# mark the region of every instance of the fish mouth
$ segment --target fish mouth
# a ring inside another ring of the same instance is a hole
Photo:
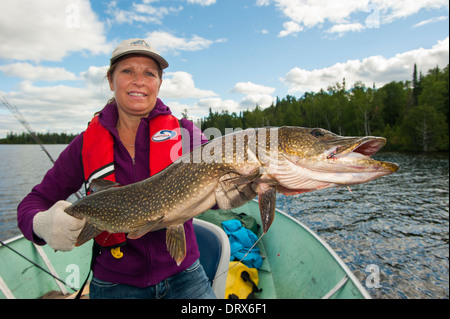
[[[386,169],[393,173],[399,169],[398,165],[394,163],[379,161],[370,158],[379,151],[386,143],[386,139],[382,137],[372,137],[370,136],[357,139],[350,139],[337,146],[333,147],[327,151],[326,156],[327,160],[336,160],[343,159],[352,160],[356,164],[356,168],[364,169],[371,168],[380,169],[378,168]]]
[[[353,152],[353,153],[357,153],[367,157],[371,157],[381,149],[386,143],[386,139],[379,137],[364,137],[350,143],[346,142],[327,151],[328,152],[327,159],[340,158],[348,155]]]
[[[279,183],[276,190],[288,196],[325,188],[346,186],[365,183],[386,175],[392,174],[400,168],[394,163],[379,161],[372,158],[386,143],[386,138],[369,136],[363,137],[343,137],[324,130],[313,130],[299,135],[299,142],[295,144],[296,138],[289,139],[279,148],[282,153],[282,160],[277,161],[275,165],[269,166],[268,172]],[[307,133],[312,134],[313,138],[309,137]],[[308,142],[301,143],[303,138]]]

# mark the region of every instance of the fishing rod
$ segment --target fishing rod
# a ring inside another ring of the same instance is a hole
[[[43,143],[36,134],[27,121],[16,106],[12,106],[0,92],[0,97],[2,102],[10,111],[14,116],[25,128],[33,139],[41,148],[45,153],[53,164],[55,163],[54,159],[52,157],[45,147]],[[83,197],[80,193],[79,191],[73,194],[78,198],[76,199],[80,199]]]
[[[58,277],[54,275],[42,267],[19,252],[0,240],[0,247],[3,246],[9,249],[32,264],[36,267],[49,275],[55,279],[62,283],[69,288],[76,292],[77,290]]]
[[[12,106],[0,92],[0,98],[2,102],[14,116],[23,126],[28,132],[33,139],[41,148],[48,157],[53,164],[56,164],[53,158],[50,154],[45,147],[43,143],[36,134],[28,122],[16,106]],[[17,251],[2,241],[0,239],[0,246],[4,246],[12,251],[32,264],[39,269],[43,271],[55,279],[59,281],[71,289],[77,291],[76,289],[72,287],[62,280],[45,269]],[[80,199],[83,197],[79,191],[73,194],[78,198],[76,199]]]

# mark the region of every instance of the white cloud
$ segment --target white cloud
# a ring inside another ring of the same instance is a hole
[[[367,7],[369,3],[369,0],[353,0],[339,1],[317,0],[274,0],[277,6],[284,14],[287,17],[293,21],[302,24],[306,27],[313,27],[328,20],[335,23],[343,23],[350,15],[352,13],[356,11],[364,11]]]
[[[378,87],[395,80],[400,81],[408,80],[412,77],[413,65],[416,63],[419,69],[424,73],[438,65],[444,68],[449,62],[449,38],[447,37],[429,49],[422,48],[398,54],[393,57],[389,58],[381,56],[373,56],[360,60],[352,60],[342,63],[338,63],[327,68],[317,69],[311,71],[303,69],[297,67],[289,71],[282,80],[289,88],[288,93],[314,91],[318,91],[336,83],[341,81],[345,77],[347,83],[351,85],[357,81],[361,81],[370,87],[375,82]]]
[[[238,93],[247,95],[239,102],[239,109],[242,110],[251,109],[258,105],[263,108],[268,107],[276,100],[272,95],[276,90],[275,88],[265,86],[257,84],[250,82],[238,82],[235,86],[231,91],[231,93]]]
[[[166,15],[177,13],[183,10],[183,6],[175,7],[167,7],[161,6],[157,7],[147,4],[156,1],[144,1],[144,3],[132,3],[132,7],[128,10],[120,9],[117,5],[117,1],[112,1],[108,4],[106,12],[113,18],[111,22],[120,23],[118,24],[126,23],[131,24],[135,22],[148,23],[162,24],[163,19]]]
[[[193,4],[198,4],[202,6],[208,6],[216,3],[216,0],[187,0],[188,3]]]
[[[434,23],[446,20],[448,19],[448,16],[441,16],[439,17],[432,18],[430,19],[424,20],[412,26],[412,28],[416,28],[419,27],[432,23]]]
[[[198,119],[197,118],[193,113],[195,110],[192,105],[187,104],[179,102],[178,100],[169,101],[164,99],[164,103],[169,106],[172,112],[176,117],[181,118],[183,113],[187,110],[189,120],[190,119],[194,118]]]
[[[98,19],[87,0],[79,0],[75,2],[68,0],[55,1],[49,0],[32,1],[22,0],[3,0],[0,12],[0,58],[15,60],[48,61],[59,61],[72,52],[87,51],[93,54],[107,53],[111,52],[111,46],[107,43],[103,25]]]
[[[255,94],[248,94],[240,101],[229,99],[224,100],[220,97],[216,97],[201,99],[192,106],[189,110],[189,114],[196,114],[202,117],[207,115],[207,111],[210,107],[213,112],[219,112],[226,111],[230,114],[234,112],[238,114],[239,112],[254,109],[256,105],[258,105],[263,108],[269,107],[276,99],[270,95],[254,93]]]
[[[263,108],[266,108],[272,105],[276,100],[277,99],[268,94],[253,93],[245,96],[239,103],[241,109],[253,109],[257,105]]]
[[[213,43],[218,43],[226,41],[222,39],[213,41],[201,37],[194,34],[190,39],[177,37],[167,32],[163,31],[152,31],[154,32],[147,33],[146,40],[154,46],[160,53],[173,52],[177,53],[179,51],[198,51],[209,48]]]
[[[389,23],[399,19],[404,18],[417,13],[422,10],[438,9],[443,8],[449,8],[449,0],[401,0],[393,1],[377,0],[373,0],[370,2],[377,6],[382,14],[382,23]]]
[[[31,81],[22,81],[16,91],[2,93],[11,105],[16,105],[30,124],[32,128],[38,132],[54,131],[55,132],[69,132],[78,133],[85,129],[88,122],[92,117],[95,111],[99,110],[105,105],[107,98],[106,94],[101,94],[99,86],[95,87],[85,87],[79,88],[62,85],[58,85],[43,87],[35,86]],[[17,131],[18,127],[17,122],[12,121],[10,127],[2,128],[1,135],[5,134],[9,130]]]
[[[189,119],[195,122],[200,120],[204,117],[207,116],[210,108],[212,109],[212,112],[217,112],[228,111],[230,114],[234,112],[239,113],[239,111],[244,110],[237,101],[229,99],[224,100],[218,97],[212,97],[208,98],[200,99],[199,100],[189,104],[183,103],[177,100],[173,101],[165,100],[164,101],[170,108],[174,115],[180,118],[187,109],[187,114]]]
[[[349,23],[347,24],[337,24],[333,26],[328,30],[325,32],[330,33],[337,33],[340,35],[342,35],[347,32],[358,32],[364,29],[365,28],[362,24],[358,23]]]
[[[0,65],[0,71],[4,73],[7,76],[18,77],[22,79],[29,80],[55,81],[70,80],[75,80],[78,78],[74,73],[70,72],[63,68],[57,67],[51,67],[35,66],[29,63],[13,63],[15,64],[4,65]]]
[[[90,102],[98,100],[90,89],[73,87],[64,85],[58,85],[42,87],[36,86],[31,81],[24,81],[20,83],[18,92],[12,92],[10,93],[16,100],[23,101],[17,104],[23,105],[26,109],[30,110],[34,109],[38,112],[49,112],[47,111],[55,112],[62,111],[67,112],[72,110],[78,112],[83,109],[88,108],[94,108],[99,106],[97,105],[90,105]],[[79,101],[83,101],[81,106]],[[34,101],[31,104],[30,101]]]
[[[268,87],[248,82],[238,82],[230,93],[237,93],[246,95],[239,101],[232,99],[223,99],[213,92],[205,90],[200,90],[195,87],[190,74],[183,72],[176,72],[167,74],[172,77],[169,85],[170,89],[164,88],[164,79],[160,92],[160,96],[165,99],[169,99],[173,98],[178,99],[173,101],[169,100],[165,100],[170,107],[173,113],[179,116],[187,109],[189,119],[197,120],[207,115],[210,107],[213,112],[219,112],[226,111],[230,114],[234,112],[237,113],[248,109],[252,109],[257,105],[264,108],[269,106],[277,99],[270,95],[275,92],[275,88]],[[198,98],[200,99],[190,104],[182,103],[178,100],[184,98]],[[185,93],[177,93],[178,90]],[[202,94],[206,97],[201,98]]]
[[[85,80],[87,86],[97,86],[100,84],[106,83],[107,87],[109,85],[106,76],[107,70],[108,72],[109,66],[107,65],[102,67],[90,66],[87,71],[81,72],[80,77],[81,78]]]
[[[274,88],[261,85],[252,83],[253,82],[237,82],[235,86],[231,91],[232,93],[253,94],[255,93],[260,94],[272,94],[274,93],[276,89]]]
[[[87,124],[95,112],[101,110],[109,98],[113,96],[105,77],[108,66],[100,67],[90,66],[88,70],[80,73],[80,75],[76,76],[77,86],[57,84],[46,86],[39,86],[33,83],[34,79],[31,77],[17,84],[15,88],[9,92],[1,92],[11,105],[17,106],[34,130],[38,132],[61,132],[78,133],[85,130]],[[0,128],[0,136],[4,137],[8,131],[20,131],[21,127],[13,117],[3,122]],[[53,70],[52,68],[32,67],[34,72],[38,73],[42,72],[48,75],[47,69]],[[5,110],[0,109],[0,113]]]
[[[230,114],[234,112],[239,112],[240,110],[239,103],[231,99],[223,100],[221,98],[215,97],[217,98],[211,98],[203,99],[199,100],[196,104],[196,108],[201,109],[203,114],[207,112],[204,111],[210,108],[211,108],[213,112],[217,112],[228,111]]]
[[[326,22],[339,25],[359,24],[363,22],[351,18],[357,14],[363,15],[367,25],[367,19],[372,22],[375,18],[377,24],[381,24],[390,23],[394,21],[411,15],[417,13],[422,10],[445,8],[449,6],[448,0],[399,0],[395,1],[377,0],[344,0],[340,1],[318,0],[273,0],[276,7],[292,22],[299,26],[295,32],[294,24],[283,23],[284,30],[280,32],[280,36],[284,36],[297,33],[303,30],[301,27],[310,28],[317,26],[321,26]],[[266,1],[258,1],[259,5],[267,5]],[[345,31],[356,31],[351,28]]]
[[[207,97],[216,96],[217,94],[210,90],[203,90],[196,88],[192,75],[186,72],[179,71],[165,74],[160,91],[160,97],[165,98],[175,99],[196,98],[202,98]]]
[[[269,6],[270,4],[270,0],[257,0],[256,2],[256,6]]]
[[[278,36],[281,37],[285,37],[291,34],[295,34],[301,31],[303,31],[303,27],[301,26],[296,22],[292,21],[288,21],[288,22],[283,23],[284,30],[281,31]]]
[[[109,88],[108,82],[105,77],[108,66],[98,67],[90,66],[87,71],[82,71],[77,78],[80,82],[78,87],[63,85],[37,86],[30,80],[21,81],[13,91],[2,93],[11,104],[17,106],[34,129],[39,132],[52,131],[78,133],[85,129],[88,122],[96,111],[100,110],[113,95]],[[238,103],[230,100],[223,101],[219,98],[216,98],[217,94],[210,90],[203,90],[196,87],[191,74],[182,71],[165,74],[159,96],[169,105],[174,113],[178,116],[188,108],[190,118],[198,118],[207,114],[208,106],[219,107],[220,111],[226,109],[238,109]],[[5,136],[8,131],[18,131],[17,122],[10,120],[8,125],[0,127],[0,136]],[[181,99],[201,99],[192,106],[179,101]]]

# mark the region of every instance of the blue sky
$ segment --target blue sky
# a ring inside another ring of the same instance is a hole
[[[18,107],[36,131],[81,132],[94,112],[100,109],[111,95],[105,75],[112,49],[121,41],[128,38],[144,38],[157,48],[170,64],[164,75],[160,96],[178,117],[186,109],[193,120],[207,115],[210,106],[213,110],[235,112],[254,108],[256,104],[266,108],[278,97],[282,98],[289,94],[299,97],[308,91],[318,91],[339,82],[345,77],[348,89],[358,80],[371,87],[374,82],[377,87],[394,80],[410,80],[415,62],[423,73],[436,66],[445,67],[449,62],[448,46],[449,0],[329,0],[145,0],[121,1],[54,0],[3,0],[0,15],[0,93]],[[4,137],[8,131],[22,131],[20,125],[3,106],[0,110],[0,137]]]

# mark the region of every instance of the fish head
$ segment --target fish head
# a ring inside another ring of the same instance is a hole
[[[382,137],[367,136],[363,137],[343,137],[321,128],[281,127],[278,132],[278,146],[279,157],[286,161],[279,161],[279,166],[274,175],[282,187],[293,190],[297,190],[297,193],[323,188],[337,186],[345,186],[367,182],[382,176],[388,175],[398,170],[399,166],[394,163],[375,160],[371,157],[386,144],[386,139]]]

